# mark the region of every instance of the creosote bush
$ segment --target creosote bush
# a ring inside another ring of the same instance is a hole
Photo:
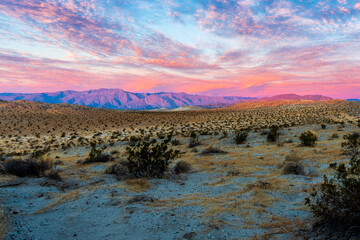
[[[346,141],[342,143],[342,148],[344,148],[346,152],[352,155],[358,154],[359,153],[360,141],[360,134],[356,132],[350,134],[344,135],[343,139],[346,140]]]
[[[138,178],[143,177],[163,177],[171,161],[177,157],[181,153],[177,150],[169,149],[168,147],[169,141],[158,142],[154,139],[155,140],[144,142],[139,142],[133,147],[127,147],[126,151],[128,155],[128,167],[129,173],[133,176]]]
[[[239,130],[241,131],[237,131],[236,130],[234,139],[236,144],[241,144],[245,143],[248,136],[248,130]]]
[[[191,168],[190,164],[186,162],[181,160],[182,161],[178,161],[175,166],[174,169],[175,174],[179,174],[188,172],[192,169]]]
[[[334,163],[329,166],[335,170],[334,177],[323,176],[323,182],[319,185],[314,187],[310,195],[305,202],[310,208],[312,212],[317,218],[317,227],[329,227],[335,230],[337,227],[345,230],[348,229],[353,228],[360,233],[359,224],[360,226],[360,159],[359,155],[354,155],[348,164],[340,163],[341,164]]]
[[[302,133],[299,138],[303,146],[315,146],[315,144],[318,139],[318,135],[313,131],[308,131],[303,133]]]
[[[270,130],[267,135],[267,141],[272,142],[276,142],[278,137],[280,136],[278,135],[280,135],[278,131],[279,129],[279,127],[277,126],[272,126]]]
[[[97,148],[95,142],[92,142],[91,145],[91,150],[90,150],[88,158],[83,162],[85,164],[90,163],[101,162],[105,162],[112,161],[113,160],[111,156],[108,154],[106,154],[102,151],[104,151],[104,147],[102,148]]]

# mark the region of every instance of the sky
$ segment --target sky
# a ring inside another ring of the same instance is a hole
[[[160,92],[165,91],[182,92],[220,96],[245,96],[258,97],[289,93],[326,95],[335,98],[360,98],[360,0],[183,0],[25,0],[0,0],[0,92],[48,92],[66,90],[85,90],[103,88],[118,88],[134,92]]]

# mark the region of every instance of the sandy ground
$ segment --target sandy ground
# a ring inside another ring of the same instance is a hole
[[[304,198],[308,195],[307,190],[314,184],[320,182],[323,173],[329,173],[328,162],[348,160],[347,156],[341,154],[342,135],[359,129],[355,124],[346,123],[344,127],[339,124],[330,125],[324,130],[318,125],[308,125],[282,129],[279,142],[290,140],[294,142],[281,145],[266,142],[266,137],[257,132],[251,132],[247,142],[242,145],[235,145],[232,133],[226,138],[219,140],[220,136],[200,136],[201,146],[197,147],[198,151],[215,145],[228,153],[202,156],[187,147],[188,138],[179,138],[183,144],[177,147],[185,153],[179,159],[189,162],[192,166],[191,172],[177,176],[171,174],[165,179],[149,179],[139,183],[130,181],[118,181],[112,176],[104,174],[104,169],[111,163],[100,163],[83,165],[76,162],[87,157],[89,147],[78,147],[50,153],[51,158],[58,156],[63,163],[57,166],[60,171],[64,182],[57,182],[44,178],[18,178],[6,175],[0,175],[0,200],[7,216],[8,224],[6,239],[150,239],[259,239],[264,238],[293,239],[302,239],[300,229],[308,229],[311,223],[309,210],[304,205]],[[293,150],[300,152],[304,159],[306,175],[283,174],[281,167],[284,157]],[[305,130],[315,130],[320,137],[316,147],[300,147],[298,137]],[[124,154],[126,142],[118,142],[106,151],[119,150],[118,159],[127,158]],[[336,139],[331,139],[332,133],[337,133],[340,137]]]

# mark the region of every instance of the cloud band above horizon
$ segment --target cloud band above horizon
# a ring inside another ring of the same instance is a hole
[[[100,88],[119,88],[134,92],[150,92],[165,91],[195,93],[214,95],[232,95],[257,97],[288,93],[329,95],[334,98],[360,98],[360,1],[340,0],[305,1],[285,0],[236,0],[156,0],[152,1],[134,0],[87,0],[1,0],[0,8],[0,92],[37,92],[67,90],[84,90]]]

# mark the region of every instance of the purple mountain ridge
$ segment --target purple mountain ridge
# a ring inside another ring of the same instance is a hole
[[[115,109],[124,109],[141,110],[161,108],[177,108],[183,106],[203,106],[223,104],[230,105],[238,102],[242,100],[249,100],[254,98],[242,97],[223,97],[199,95],[195,95],[183,93],[162,92],[156,93],[135,93],[129,92],[119,89],[96,89],[98,90],[80,91],[64,91],[44,93],[35,93],[31,94],[27,93],[0,93],[0,99],[7,101],[25,100],[30,101],[34,101],[46,103],[64,103],[88,106]]]
[[[240,102],[255,101],[267,101],[290,100],[313,100],[317,101],[324,100],[331,100],[330,97],[319,95],[308,95],[302,96],[294,94],[288,94],[278,95],[271,97],[258,98],[231,96],[216,96],[196,95],[184,93],[163,92],[155,93],[135,93],[129,92],[119,89],[96,89],[98,90],[80,91],[65,91],[42,93],[0,93],[0,100],[10,101],[23,100],[32,101],[55,104],[58,103],[63,103],[80,105],[92,107],[128,110],[146,110],[162,108],[167,108],[171,109],[183,106],[202,106],[205,108],[216,108],[229,106]]]

